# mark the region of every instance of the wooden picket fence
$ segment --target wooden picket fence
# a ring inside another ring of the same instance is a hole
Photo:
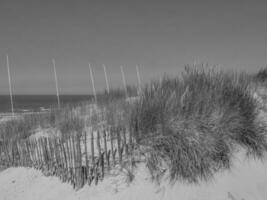
[[[116,165],[126,162],[133,163],[134,159],[134,151],[136,147],[132,131],[124,127],[113,127],[109,128],[104,128],[97,130],[84,131],[80,133],[65,135],[62,137],[41,137],[37,139],[29,138],[24,140],[16,141],[16,140],[4,142],[0,145],[0,162],[7,167],[16,166],[32,167],[41,170],[46,175],[54,175],[59,177],[64,182],[68,182],[72,184],[74,188],[80,188],[87,184],[94,182],[97,184],[99,180],[103,180],[106,173]]]

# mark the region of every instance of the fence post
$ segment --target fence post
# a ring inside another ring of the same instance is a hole
[[[123,147],[125,148],[125,152],[127,156],[129,155],[128,148],[128,146],[126,136],[126,129],[127,128],[123,127]]]
[[[80,136],[78,133],[75,138],[76,138],[77,142],[76,140],[77,157],[77,162],[78,166],[77,175],[78,175],[77,180],[78,182],[77,187],[78,189],[82,187],[84,183],[84,181],[82,171],[82,158],[81,149]]]
[[[94,155],[94,134],[92,129],[91,134],[91,150],[92,164],[93,168],[95,164]]]
[[[106,134],[106,130],[103,131],[104,141],[104,145],[105,155],[107,163],[108,168],[110,168],[109,155],[107,149],[107,145]]]
[[[106,70],[106,66],[104,64],[103,66],[104,72],[106,83],[106,87],[108,95],[110,91],[109,85],[108,78]]]
[[[125,97],[127,100],[128,97],[127,86],[125,78],[124,69],[123,71],[123,66],[122,65],[120,66],[122,78],[125,92]]]
[[[139,71],[139,67],[140,66],[136,65],[136,69],[138,81],[138,93],[139,97],[141,93],[141,80]]]
[[[41,169],[42,163],[42,158],[41,151],[39,146],[38,139],[34,139],[37,151],[38,158],[39,164],[38,169]],[[27,144],[26,145],[27,147]]]
[[[68,169],[67,156],[63,140],[62,141],[62,138],[60,143],[63,159],[63,182],[65,182],[67,178]]]
[[[121,165],[122,159],[122,154],[121,147],[121,143],[120,130],[118,126],[116,130],[117,136],[117,145],[119,157],[119,162]]]
[[[54,74],[56,89],[57,97],[58,109],[60,109],[60,100],[59,93],[58,80],[56,68],[55,64],[55,60],[53,59],[52,59]]]
[[[71,160],[71,154],[69,146],[69,140],[70,140],[68,136],[67,138],[66,145],[67,159],[68,173],[67,179],[69,183],[71,180],[72,171],[71,166],[72,168],[71,163],[72,163]]]
[[[87,149],[87,133],[88,132],[84,131],[84,139],[85,153],[85,165],[86,163],[85,176],[86,176],[85,179],[87,180],[88,179],[89,167]]]
[[[111,149],[111,153],[114,167],[116,163],[115,158],[115,153],[117,152],[114,152],[113,141],[113,136],[114,134],[112,126],[110,129],[110,139]]]
[[[100,164],[101,166],[102,160],[101,148],[100,141],[100,133],[101,132],[97,131],[97,141],[98,155],[98,159],[99,163],[98,161],[98,168]],[[103,177],[103,175],[101,172],[101,177]]]
[[[133,161],[134,157],[133,159],[133,152],[134,154],[133,149],[134,151],[133,144],[133,137],[132,133],[133,135],[132,131],[133,133],[133,128],[130,127],[129,132],[129,145],[130,159],[131,167],[133,165],[134,159]]]
[[[10,99],[11,107],[12,117],[14,117],[14,110],[13,99],[12,92],[11,77],[10,73],[9,58],[7,54],[6,57],[6,61],[8,73],[9,87]]]

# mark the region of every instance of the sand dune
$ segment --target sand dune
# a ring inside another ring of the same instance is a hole
[[[203,182],[197,185],[187,184],[178,181],[173,185],[169,184],[166,176],[160,185],[151,181],[149,173],[144,164],[139,164],[135,171],[135,178],[133,182],[129,184],[126,183],[127,176],[124,171],[119,172],[115,170],[101,182],[97,185],[87,186],[78,191],[73,190],[70,184],[66,183],[61,183],[57,177],[46,177],[39,171],[27,168],[10,168],[0,173],[0,200],[33,200],[37,199],[42,200],[60,200],[58,199],[71,200],[77,199],[84,200],[90,199],[97,200],[115,200],[119,199],[123,200],[127,199],[134,200],[175,200],[179,199],[184,200],[267,200],[267,160],[263,161],[246,158],[243,152],[239,152],[233,160],[233,165],[231,170],[222,172],[215,175],[214,179],[207,183]]]

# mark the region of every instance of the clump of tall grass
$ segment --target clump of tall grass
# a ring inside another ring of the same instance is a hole
[[[244,73],[225,72],[212,68],[205,68],[204,66],[190,67],[186,66],[181,78],[170,78],[166,76],[162,81],[155,81],[147,85],[143,90],[140,99],[136,104],[136,108],[132,114],[132,126],[137,130],[135,135],[139,144],[147,146],[148,152],[148,160],[147,164],[152,173],[155,174],[163,163],[169,166],[171,180],[181,179],[190,182],[196,182],[210,178],[216,171],[231,167],[231,156],[234,150],[237,146],[241,146],[245,148],[248,153],[260,158],[267,149],[267,144],[266,137],[262,128],[257,124],[256,117],[256,103],[250,92],[250,79],[248,75]]]
[[[133,97],[137,96],[137,88],[133,86],[129,86],[129,84],[126,88],[126,91],[122,89],[120,88],[115,88],[117,89],[112,88],[108,93],[105,89],[104,93],[98,93],[97,96],[98,105],[102,105],[104,106],[110,103],[111,102],[119,101],[125,99],[126,97],[126,93],[127,91],[127,97]]]
[[[24,139],[28,137],[32,134],[35,129],[40,127],[43,128],[54,126],[56,117],[56,110],[52,109],[50,112],[44,113],[38,113],[22,114],[16,117],[5,122],[0,124],[0,136],[1,140],[22,139]]]
[[[267,67],[263,68],[262,67],[259,71],[252,75],[252,79],[256,89],[255,91],[257,95],[261,98],[262,98],[266,99],[266,95],[267,79]]]
[[[20,114],[14,118],[11,119],[5,122],[0,124],[0,139],[3,140],[9,140],[18,139],[16,140],[24,139],[28,138],[30,135],[34,134],[34,131],[38,128],[53,128],[57,126],[57,122],[60,116],[61,114],[62,116],[63,111],[66,111],[66,108],[59,110],[55,108],[52,107],[48,112],[38,113],[39,112],[34,113],[30,113]]]
[[[263,82],[265,82],[267,79],[267,67],[265,68],[263,68],[258,71],[255,75],[256,76],[254,76],[256,81]]]
[[[73,134],[80,136],[82,135],[82,132],[85,126],[85,121],[82,116],[79,109],[80,107],[76,105],[65,105],[61,110],[57,110],[55,116],[55,121],[53,127],[60,131],[62,138],[65,138]]]
[[[26,122],[22,119],[17,119],[19,120],[11,120],[1,124],[0,129],[0,139],[4,141],[12,139],[20,139],[27,138],[31,133],[32,127],[31,123],[24,123]]]
[[[123,127],[129,127],[131,118],[130,120],[132,110],[134,109],[134,105],[127,101],[124,99],[112,101],[106,104],[104,108],[104,115],[106,120],[106,124],[110,126]]]

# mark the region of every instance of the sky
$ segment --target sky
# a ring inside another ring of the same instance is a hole
[[[88,65],[90,61],[94,73],[96,89],[101,92],[105,87],[105,80],[102,65],[106,65],[109,81],[112,87],[122,87],[123,84],[120,71],[120,65],[124,66],[127,84],[137,84],[135,65],[140,65],[141,80],[143,84],[164,74],[175,75],[180,73],[186,64],[197,62],[208,63],[212,65],[219,65],[224,69],[244,70],[249,72],[253,72],[267,65],[267,0],[209,0],[195,1],[187,0],[183,1],[155,0],[125,0],[121,1],[113,0],[102,1],[78,0],[0,0],[0,94],[8,94],[8,80],[6,64],[6,54],[9,56],[12,89],[15,94],[55,94],[55,86],[52,61],[55,58],[60,94],[91,94],[92,90]]]

